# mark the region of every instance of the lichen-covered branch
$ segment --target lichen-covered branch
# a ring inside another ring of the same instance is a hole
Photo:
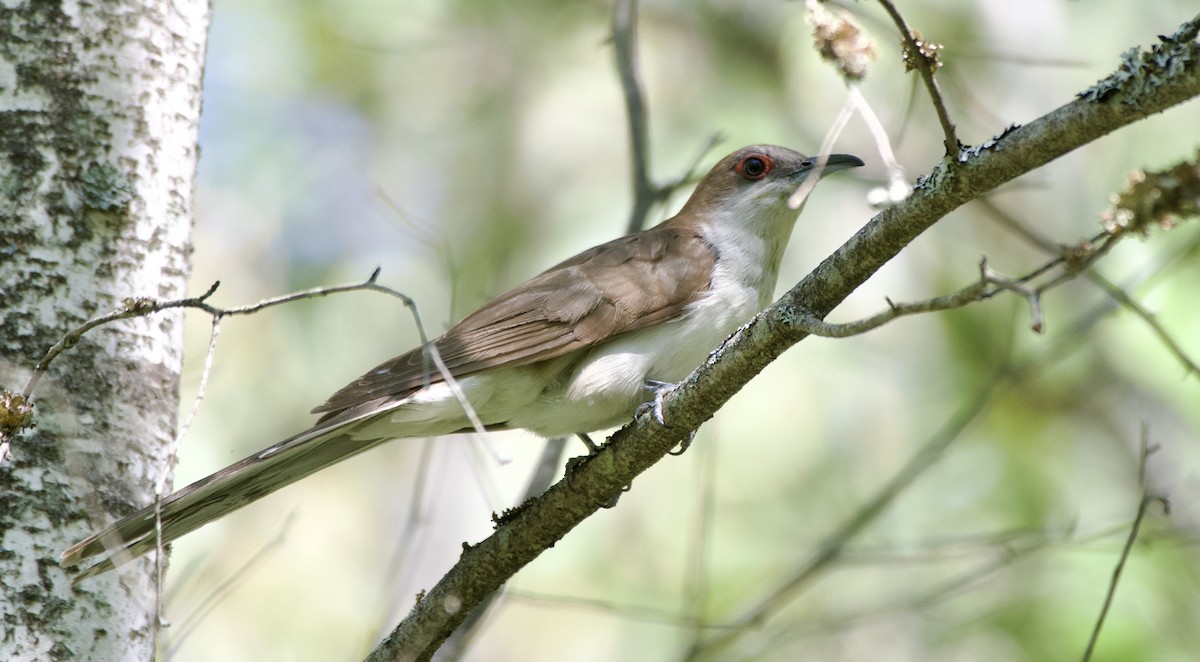
[[[959,155],[954,163],[944,162],[920,180],[913,196],[878,215],[785,296],[731,336],[707,362],[663,398],[664,426],[645,413],[611,437],[600,452],[575,465],[566,479],[502,519],[504,523],[491,537],[465,549],[457,565],[420,599],[410,614],[368,658],[372,660],[428,660],[471,608],[613,497],[712,415],[759,371],[807,334],[795,322],[803,310],[824,316],[877,270],[951,210],[1104,135],[1200,95],[1200,46],[1194,41],[1200,24],[1199,16],[1149,51],[1131,59],[1133,73],[1119,80],[1105,79],[1109,88],[1101,98],[1081,97],[1025,126],[1009,130],[984,145]]]

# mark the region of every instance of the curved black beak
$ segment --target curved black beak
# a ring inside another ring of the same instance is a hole
[[[864,161],[855,156],[847,154],[829,154],[824,160],[822,175],[858,167],[865,165]],[[806,162],[812,169],[821,165],[821,157],[810,157]]]

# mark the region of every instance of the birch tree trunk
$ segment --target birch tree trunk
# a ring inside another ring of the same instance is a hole
[[[20,393],[41,356],[67,332],[91,317],[117,309],[131,297],[177,298],[184,294],[189,265],[189,244],[208,3],[201,0],[96,0],[92,2],[25,0],[0,7],[0,386]],[[94,329],[56,360],[33,393],[35,428],[18,436],[0,470],[0,660],[147,660],[153,657],[156,631],[153,565],[144,561],[77,588],[57,565],[58,553],[76,539],[135,505],[150,502],[159,477],[170,470],[165,458],[176,427],[183,321],[177,312],[115,323]]]

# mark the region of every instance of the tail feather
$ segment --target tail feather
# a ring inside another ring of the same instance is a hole
[[[371,448],[388,439],[356,439],[349,436],[347,421],[332,425],[321,425],[278,443],[173,493],[158,504],[152,504],[126,517],[64,551],[60,557],[60,567],[73,567],[92,557],[102,557],[96,564],[84,570],[74,579],[75,583],[122,565],[152,550],[319,470]],[[161,521],[161,538],[156,534]]]

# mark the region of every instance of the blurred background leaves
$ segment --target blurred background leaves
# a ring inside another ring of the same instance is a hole
[[[1096,660],[1191,660],[1200,646],[1200,567],[1196,544],[1200,485],[1200,385],[1142,322],[1081,277],[1046,296],[1047,333],[1033,335],[1025,302],[1004,296],[958,311],[901,320],[863,337],[807,340],[776,362],[702,429],[693,449],[648,471],[614,509],[596,515],[520,574],[468,653],[472,660],[674,660],[770,592],[956,415],[976,411],[944,455],[853,541],[843,556],[715,659],[1037,660],[1081,655],[1140,497],[1138,454],[1142,425],[1160,450],[1148,460],[1148,489],[1171,499],[1171,515],[1151,507],[1098,646]],[[205,93],[192,292],[222,280],[216,305],[238,305],[296,289],[365,279],[378,264],[386,283],[413,296],[432,335],[494,295],[562,259],[623,232],[630,204],[626,124],[609,41],[610,3],[215,0]],[[176,660],[358,659],[457,558],[462,543],[489,533],[490,516],[520,495],[542,442],[521,432],[491,439],[509,463],[500,465],[470,437],[392,443],[310,478],[176,544],[167,603]],[[650,124],[651,171],[660,182],[682,174],[710,135],[726,136],[701,166],[742,145],[767,141],[813,152],[846,98],[841,80],[813,51],[802,3],[643,1],[639,45]],[[974,145],[1063,104],[1117,66],[1120,52],[1170,32],[1196,12],[1193,3],[913,0],[898,6],[927,39],[945,45],[939,79],[963,141]],[[351,378],[419,342],[410,315],[393,299],[363,292],[296,304],[225,323],[208,393],[176,474],[184,485],[310,424],[307,410]],[[1089,237],[1128,170],[1161,168],[1194,155],[1200,139],[1194,101],[1087,146],[995,192],[989,202],[1056,243]],[[834,312],[832,320],[854,320],[894,301],[944,294],[976,279],[978,259],[1014,277],[1046,261],[1045,255],[975,203],[950,214]],[[1200,356],[1200,229],[1193,224],[1118,246],[1097,268],[1151,310],[1193,360]],[[881,54],[862,87],[911,178],[928,171],[942,155],[941,131],[915,76],[903,74],[897,34],[878,6],[847,2]],[[871,217],[865,192],[887,179],[869,131],[855,118],[834,149],[863,156],[869,167],[823,182],[801,218],[783,267],[780,290],[795,282]],[[187,409],[207,343],[208,319],[190,318]],[[652,213],[654,223],[678,209],[686,190]],[[265,547],[268,551],[227,586],[222,583]]]

